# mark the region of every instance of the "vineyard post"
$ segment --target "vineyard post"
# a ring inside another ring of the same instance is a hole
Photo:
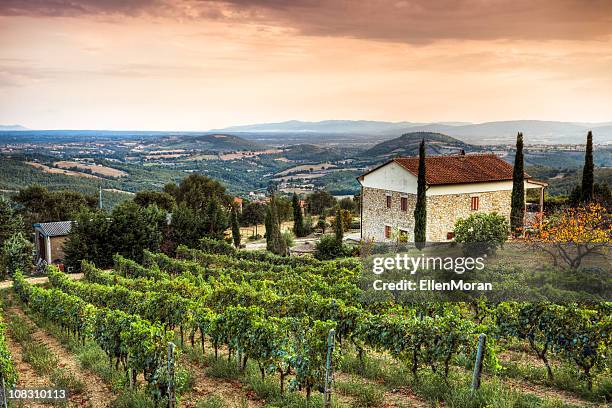
[[[480,388],[484,354],[485,354],[486,344],[486,334],[482,333],[479,336],[477,353],[474,368],[472,382],[471,386],[472,392]]]
[[[168,368],[168,408],[176,408],[175,381],[175,345],[173,342],[169,342],[168,345],[168,362],[167,360]]]
[[[324,400],[324,404],[325,408],[331,407],[332,401],[333,370],[332,357],[335,344],[334,345],[335,335],[335,329],[330,329],[327,342],[327,351],[326,366],[325,377]]]
[[[0,376],[1,381],[0,386],[0,403],[2,404],[0,407],[3,408],[7,408],[8,404],[6,396],[6,390],[4,377],[1,373]]]

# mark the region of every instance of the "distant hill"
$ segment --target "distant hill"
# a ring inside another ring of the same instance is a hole
[[[341,160],[347,156],[335,148],[327,147],[323,147],[311,144],[299,144],[290,146],[284,149],[282,156],[290,160],[305,161],[330,161]]]
[[[221,131],[226,132],[238,132],[267,133],[268,139],[284,139],[286,134],[302,134],[304,138],[310,135],[314,140],[319,134],[336,135],[351,135],[354,139],[367,135],[380,139],[404,133],[421,131],[426,132],[442,133],[472,144],[500,144],[513,143],[519,130],[524,133],[526,144],[560,144],[583,143],[588,130],[593,130],[595,143],[607,143],[612,142],[612,127],[609,122],[597,123],[587,123],[552,121],[528,120],[499,121],[479,123],[459,122],[441,122],[429,123],[337,120],[329,120],[317,122],[289,121],[283,122],[229,127]]]
[[[284,122],[234,126],[222,129],[223,132],[298,132],[325,133],[356,133],[360,134],[375,133],[399,133],[411,127],[422,125],[425,123],[398,122],[392,122],[357,120],[328,120],[317,122],[309,122],[293,120]]]
[[[176,146],[196,148],[199,150],[222,151],[253,150],[260,150],[265,148],[265,146],[259,143],[245,139],[239,136],[218,133],[220,134],[206,134],[182,136],[175,138],[170,138],[166,140],[176,139],[176,142],[168,143],[171,145],[176,145]]]
[[[29,129],[23,126],[19,125],[0,125],[0,131],[16,131],[29,130]]]
[[[467,153],[478,149],[473,146],[469,145],[459,140],[444,134],[431,132],[409,132],[397,138],[382,142],[367,150],[360,155],[364,157],[384,157],[407,156],[413,156],[418,155],[419,143],[424,139],[426,143],[426,153],[429,155],[439,155],[457,153],[464,149]]]

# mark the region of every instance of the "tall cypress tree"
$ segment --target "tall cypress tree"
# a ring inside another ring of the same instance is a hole
[[[593,199],[594,191],[594,175],[593,152],[592,132],[588,131],[587,140],[585,155],[585,161],[583,171],[582,183],[581,190],[581,201],[585,202],[589,202]]]
[[[268,218],[269,229],[266,233],[267,237],[267,249],[274,254],[284,256],[288,254],[288,249],[280,231],[280,221],[278,215],[277,204],[274,195],[271,198],[269,205]]]
[[[302,237],[305,235],[304,226],[304,222],[303,217],[302,210],[298,196],[294,192],[292,199],[293,214],[294,222],[293,230],[294,234],[298,237]]]
[[[511,229],[514,236],[519,235],[523,227],[525,207],[524,173],[523,140],[523,135],[520,131],[517,135],[516,151],[513,174],[513,186],[511,198]]]
[[[425,149],[425,142],[423,138],[419,148],[419,159],[417,195],[416,203],[414,213],[414,234],[415,244],[418,249],[422,249],[424,247],[426,239],[426,224],[427,220],[426,199],[426,172]]]
[[[232,232],[232,236],[235,247],[239,249],[241,242],[240,228],[239,227],[237,211],[235,207],[232,207],[231,218]]]
[[[338,207],[336,211],[335,217],[335,221],[334,225],[335,229],[335,233],[336,241],[340,244],[342,243],[344,234],[342,215],[342,212],[340,207]]]

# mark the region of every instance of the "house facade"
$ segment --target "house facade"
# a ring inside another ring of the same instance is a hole
[[[454,156],[432,156],[426,158],[426,174],[427,220],[426,239],[430,242],[440,242],[452,239],[454,226],[457,220],[478,212],[496,212],[510,220],[513,166],[493,154],[463,154]],[[418,166],[418,157],[405,158],[398,157],[383,164],[358,177],[361,187],[362,206],[361,221],[361,239],[373,239],[378,242],[402,239],[414,241],[414,210],[416,202]],[[543,207],[543,192],[546,185],[533,179],[525,173],[525,190],[535,188],[540,191],[540,200],[539,213]]]

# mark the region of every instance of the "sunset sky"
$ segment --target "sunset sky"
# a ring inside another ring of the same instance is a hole
[[[358,119],[420,122],[531,119],[594,122],[612,121],[612,0],[371,0],[236,0],[232,1],[114,0],[0,0],[0,124],[18,124],[35,129],[114,129],[201,130],[241,124],[290,120]]]

